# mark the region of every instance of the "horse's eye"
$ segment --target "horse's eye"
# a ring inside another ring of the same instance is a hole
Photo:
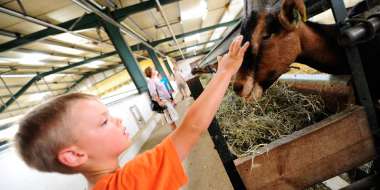
[[[264,33],[262,37],[263,40],[267,40],[273,35],[269,33],[268,33]]]

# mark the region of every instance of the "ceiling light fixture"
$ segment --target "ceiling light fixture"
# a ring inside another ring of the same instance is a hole
[[[201,18],[204,20],[206,18],[208,10],[207,9],[207,2],[206,4],[205,0],[200,0],[196,6],[188,10],[181,11],[181,21],[191,20]]]
[[[41,53],[23,53],[22,57],[17,59],[17,62],[21,64],[34,65],[43,65],[46,63],[41,61],[43,60],[50,57],[50,55],[49,54]]]
[[[93,61],[89,63],[83,65],[84,67],[93,68],[99,68],[101,64],[104,64],[105,62],[100,60],[96,60],[94,61]]]
[[[1,75],[0,76],[0,77],[5,78],[30,78],[36,76],[36,74],[3,74]]]

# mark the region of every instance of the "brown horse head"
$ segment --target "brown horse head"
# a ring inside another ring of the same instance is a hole
[[[306,21],[306,9],[303,0],[282,0],[274,3],[270,2],[255,8],[243,22],[241,32],[244,37],[244,41],[250,41],[250,46],[245,55],[243,63],[235,77],[233,88],[237,94],[248,99],[251,98],[259,98],[264,90],[272,85],[278,79],[280,75],[288,71],[290,64],[294,62],[301,52],[301,45],[298,28],[303,21]]]

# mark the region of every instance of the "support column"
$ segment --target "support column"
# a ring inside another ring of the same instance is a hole
[[[138,63],[136,59],[133,55],[131,50],[127,43],[124,39],[120,31],[120,29],[104,21],[103,25],[117,52],[133,81],[139,93],[140,93],[144,92],[148,90],[147,83],[145,77],[142,73],[138,65]]]
[[[167,77],[165,78],[169,81],[169,78],[167,76],[163,69],[161,64],[155,51],[149,48],[146,48],[150,57],[152,60],[155,66],[156,70],[160,73],[162,77]],[[171,88],[167,90],[173,90],[173,89],[172,85],[168,81],[168,87],[166,88]]]
[[[167,69],[171,76],[172,74],[173,76],[173,72],[169,64],[167,59],[164,59],[164,62]]]
[[[157,54],[154,52],[155,51],[149,48],[146,48],[148,52],[149,56],[153,62],[156,69],[163,77],[165,77],[163,76],[167,77],[166,74],[163,69],[161,63],[160,64]]]

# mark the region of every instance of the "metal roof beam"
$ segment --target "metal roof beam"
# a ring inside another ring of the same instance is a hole
[[[49,28],[52,28],[58,31],[64,32],[68,32],[72,34],[73,35],[83,38],[93,41],[100,41],[92,39],[86,36],[82,35],[78,33],[74,33],[69,29],[64,28],[57,25],[52,24],[49,22],[33,17],[25,14],[26,13],[21,13],[11,9],[9,9],[5,7],[0,6],[0,12],[16,18],[22,19],[31,23],[32,23]],[[82,18],[81,16],[80,18]]]
[[[16,38],[20,37],[20,34],[18,33],[12,32],[2,29],[0,29],[0,35],[12,38]]]
[[[22,95],[29,95],[48,92],[53,92],[58,91],[65,90],[68,88],[64,87],[66,88],[60,88],[54,89],[48,90],[50,89],[38,91],[26,92]],[[12,96],[8,94],[9,95],[1,95],[0,97],[3,98],[8,98]]]
[[[185,58],[187,59],[193,57],[201,55],[208,53],[212,50],[212,47],[210,47],[208,48],[196,51],[194,55],[194,52],[189,52],[185,54]],[[181,56],[175,56],[177,57],[173,57],[177,60],[181,58]]]
[[[97,53],[102,53],[99,51],[97,51],[91,48],[90,48],[79,46],[78,45],[65,42],[58,41],[49,39],[44,39],[39,42],[50,45],[55,45],[64,47],[69,48],[80,50],[88,52]]]
[[[141,42],[145,46],[155,51],[162,56],[164,56],[161,52],[157,50],[153,47],[151,45],[147,40],[138,33],[134,31],[131,27],[125,25],[116,20],[103,11],[98,9],[92,4],[89,2],[85,0],[71,0],[73,1],[79,6],[86,10],[90,10],[91,11],[101,18],[102,20],[115,27],[122,32]],[[103,27],[104,26],[106,25],[102,23]]]
[[[64,81],[60,82],[48,82],[47,84],[53,85],[60,84],[71,84],[77,82],[75,81]],[[19,88],[25,86],[23,85],[18,85],[14,84],[16,85],[8,85],[9,88]]]
[[[88,77],[92,75],[90,74],[86,74],[84,75],[78,80],[69,87],[68,87],[64,93],[66,93],[70,91],[71,90],[80,83],[84,80],[88,78]]]
[[[89,52],[96,53],[101,53],[101,52],[94,50],[90,48],[82,47],[75,44],[71,44],[66,42],[64,42],[48,39],[43,39],[45,40],[41,40],[40,42],[45,44],[52,45],[60,46],[75,49]],[[9,31],[2,29],[0,29],[0,35],[12,38],[20,38],[21,36],[21,34],[19,33]]]
[[[0,76],[13,75],[31,75],[36,74],[36,71],[29,71],[25,70],[21,70],[19,71],[8,71],[5,73],[0,75]],[[63,71],[62,74],[73,75],[83,75],[81,74],[85,73],[85,71],[79,72],[81,71]],[[46,70],[45,72],[47,72]],[[43,73],[42,71],[41,73]]]
[[[6,63],[1,63],[0,68],[0,70],[9,69],[11,69],[11,71],[15,71],[16,72],[22,70],[35,70],[35,72],[33,73],[47,71],[58,67],[59,66],[49,65],[35,65],[37,66],[29,65],[18,64]],[[95,70],[95,68],[86,67],[87,68],[77,68],[72,70],[72,71],[85,72],[91,71]],[[61,66],[70,65],[68,64],[63,64],[65,65],[61,65]],[[102,68],[105,66],[101,67]],[[114,64],[116,64],[115,62]],[[42,70],[44,71],[41,71]]]
[[[150,1],[141,2],[137,4],[132,5],[124,8],[121,8],[117,10],[111,12],[111,14],[115,20],[119,21],[119,22],[123,20],[128,16],[132,14],[133,14],[144,11],[154,8],[156,8],[156,2],[153,0],[148,0]],[[178,0],[160,0],[160,2],[163,6],[164,5],[172,3],[180,1]]]
[[[48,55],[53,56],[63,57],[68,58],[83,58],[83,56],[70,54],[58,52],[53,52],[38,50],[29,49],[25,48],[19,48],[16,50],[15,51],[23,53],[39,53]]]
[[[47,28],[36,32],[32,33],[11,41],[4,43],[0,45],[0,52],[4,52],[36,41],[47,37],[51,35],[55,35],[57,34],[64,33],[63,31],[52,28]],[[71,31],[75,31],[80,30],[96,27],[100,25],[98,16],[92,12],[91,14],[87,14],[82,17],[75,18],[57,25],[59,27],[66,29],[71,29]],[[153,8],[155,8],[156,5],[154,1],[145,1],[147,2],[142,2],[134,5],[122,8],[116,10],[111,12],[111,14],[115,20],[119,22],[125,19],[127,16]],[[161,4],[169,4],[180,0],[160,0]],[[75,23],[76,23],[75,27],[69,28]],[[80,18],[79,22],[76,21]]]
[[[52,70],[47,72],[41,73],[37,75],[30,80],[9,99],[5,104],[0,107],[0,113],[1,113],[8,107],[19,97],[23,94],[25,93],[25,91],[29,89],[31,85],[33,85],[34,82],[41,80],[41,78],[45,77],[49,75],[53,74],[69,69],[73,68],[77,66],[83,65],[90,62],[107,57],[111,56],[116,54],[116,50],[112,52],[107,53],[94,57],[66,66],[58,68]]]
[[[173,39],[183,59],[185,59],[184,54],[178,41],[173,30],[171,25],[168,20],[166,14],[163,9],[160,2],[158,1],[160,0],[155,0],[157,4],[159,12],[160,12],[162,17],[163,17],[169,31],[170,32]]]
[[[185,47],[181,48],[184,50],[194,47],[195,47],[203,45],[210,43],[216,42],[222,40],[222,38],[217,38],[219,39],[210,40],[212,41],[207,41],[192,45]],[[168,55],[172,53],[178,52],[178,49],[177,49],[164,53],[167,54],[168,54]]]
[[[74,88],[80,83],[84,80],[93,75],[97,74],[101,72],[105,72],[105,71],[114,69],[115,68],[120,65],[113,65],[107,68],[102,69],[89,73],[84,74],[80,79],[76,81],[68,88],[67,89],[64,93],[66,93],[73,89]]]
[[[10,109],[5,112],[1,113],[4,114],[12,112],[17,111],[18,111],[33,107],[41,103],[39,102],[37,103],[21,107],[20,108]]]
[[[111,56],[116,55],[116,51],[112,51],[112,52],[105,53],[101,55],[95,57],[89,58],[85,60],[62,67],[54,69],[50,71],[42,73],[39,75],[42,77],[48,76],[48,75],[56,73],[69,69],[91,62],[96,60],[105,58]]]
[[[202,28],[201,28],[197,30],[192,31],[185,33],[184,33],[174,36],[178,39],[193,35],[195,34],[204,32],[216,29],[217,28],[223,27],[227,27],[235,24],[241,21],[239,20],[241,19],[236,19],[228,22],[222,23],[220,23],[215,25]],[[166,38],[152,42],[151,44],[154,46],[156,46],[162,43],[167,42],[173,40],[173,37],[170,37]]]

